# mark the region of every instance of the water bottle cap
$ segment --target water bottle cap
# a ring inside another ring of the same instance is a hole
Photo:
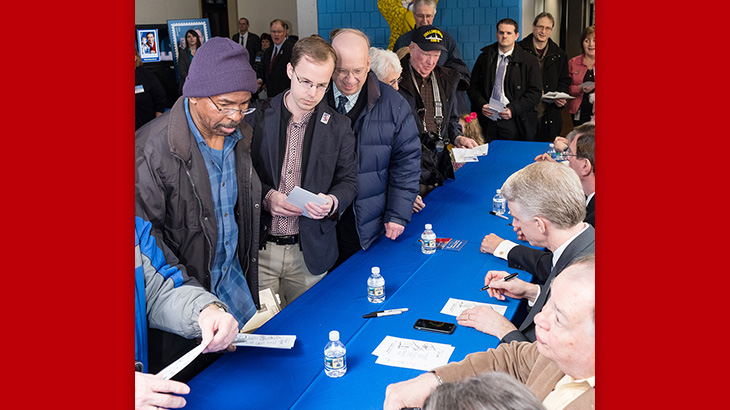
[[[501,194],[501,189],[497,189],[496,192],[497,194]]]
[[[340,336],[339,337],[339,332],[335,330],[334,330],[329,333],[329,340],[331,341],[335,341],[339,340]]]
[[[430,224],[425,224],[425,229],[429,230],[432,229],[432,225]]]
[[[550,142],[549,147],[553,148],[551,147],[554,147],[554,145],[555,144],[551,143]]]
[[[371,270],[372,273],[378,273],[379,275],[380,271],[380,268],[378,267],[372,267]]]

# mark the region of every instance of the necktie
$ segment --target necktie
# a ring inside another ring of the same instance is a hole
[[[346,112],[347,112],[345,107],[348,100],[343,94],[338,97],[338,101],[337,112],[341,114],[346,114]]]
[[[278,53],[278,51],[277,47],[274,47],[274,50],[272,51],[272,55],[270,63],[270,65],[269,70],[270,68],[270,71],[273,66],[275,60]]]
[[[506,63],[507,63],[505,55],[499,55],[500,60],[495,78],[495,81],[493,89],[492,98],[498,101],[501,101],[502,88],[503,78],[505,73]]]

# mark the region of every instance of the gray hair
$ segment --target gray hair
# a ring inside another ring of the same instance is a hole
[[[396,53],[390,50],[386,50],[370,46],[369,53],[371,60],[371,69],[379,79],[384,79],[393,69],[399,76],[402,71],[402,67]]]
[[[567,134],[565,138],[570,142],[574,139],[576,135],[585,133],[590,132],[595,132],[595,123],[591,122],[587,122],[576,127]]]
[[[506,180],[501,189],[502,195],[507,199],[508,203],[518,204],[528,219],[537,216],[545,218],[560,229],[567,229],[577,225],[585,219],[586,213],[586,201],[579,177],[571,168],[559,163],[543,161],[533,163],[514,173]]]
[[[435,10],[437,6],[436,1],[437,0],[415,0],[413,4],[413,8],[414,12],[416,8],[418,6],[424,5],[431,6]]]
[[[492,371],[454,383],[444,383],[431,393],[424,403],[423,410],[546,410],[541,403],[526,386],[507,374]]]

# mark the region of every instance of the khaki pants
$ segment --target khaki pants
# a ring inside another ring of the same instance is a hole
[[[270,287],[275,294],[279,294],[282,309],[323,278],[327,274],[314,275],[309,272],[306,266],[303,255],[298,244],[284,245],[278,245],[268,241],[265,249],[259,251],[259,289]]]

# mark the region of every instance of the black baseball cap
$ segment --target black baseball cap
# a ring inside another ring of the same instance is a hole
[[[442,30],[435,26],[431,25],[425,25],[416,29],[413,36],[412,41],[424,51],[435,51],[433,50],[448,51],[443,44],[444,38]]]

